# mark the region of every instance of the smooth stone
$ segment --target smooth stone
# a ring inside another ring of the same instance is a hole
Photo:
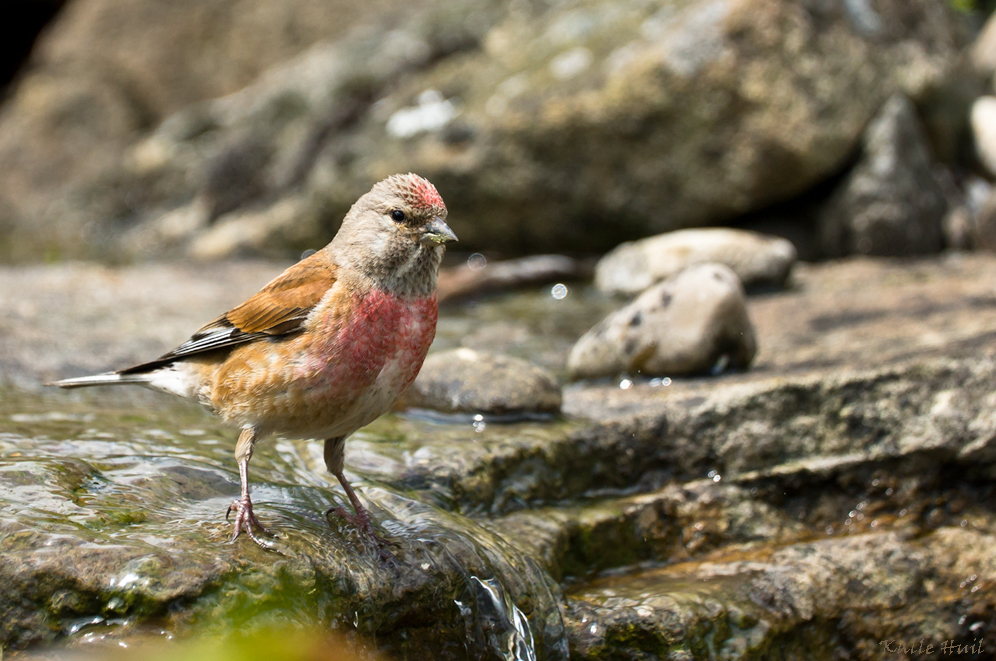
[[[622,373],[667,376],[747,367],[754,357],[757,347],[753,327],[747,314],[746,297],[742,283],[731,269],[721,264],[699,264],[691,267],[646,291],[631,303],[608,316],[578,340],[568,357],[568,370],[572,378],[589,378],[618,375]]]
[[[833,257],[854,254],[898,256],[939,252],[943,246],[942,224],[947,208],[945,194],[936,177],[923,126],[911,101],[898,93],[889,99],[865,131],[860,160],[830,197],[819,216],[819,230],[824,254]]]
[[[972,44],[967,50],[968,59],[972,66],[982,75],[991,76],[996,72],[996,15],[991,15],[987,20]]]
[[[970,120],[976,155],[989,174],[996,176],[996,96],[981,96],[974,102],[971,109]]]
[[[503,415],[533,412],[549,413],[559,411],[562,401],[561,389],[553,375],[523,359],[475,351],[467,347],[433,354],[426,359],[420,373],[406,399],[407,405],[416,408],[430,409],[447,413],[480,413]]]
[[[722,264],[733,270],[747,288],[756,285],[783,286],[797,257],[796,251],[791,241],[750,231],[726,228],[680,230],[620,245],[601,259],[596,267],[595,284],[601,291],[618,294],[636,294],[692,265],[709,262]]]

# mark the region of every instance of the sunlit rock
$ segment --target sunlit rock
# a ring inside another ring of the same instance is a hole
[[[723,228],[681,230],[620,245],[600,260],[596,267],[595,284],[601,290],[609,293],[628,294],[638,293],[692,265],[709,262],[723,264],[734,271],[746,287],[758,285],[782,286],[796,260],[796,251],[790,241],[749,231]]]
[[[756,353],[756,342],[752,325],[748,316],[744,288],[736,274],[726,266],[708,263],[693,266],[647,290],[631,303],[608,316],[577,341],[568,358],[568,369],[573,379],[617,375],[621,373],[666,376],[694,373],[722,372],[728,369],[745,369]]]
[[[430,409],[447,413],[482,413],[500,415],[558,412],[562,401],[561,390],[556,380],[550,373],[519,358],[492,354],[462,348],[433,354],[427,358],[417,379],[405,401],[411,407]]]

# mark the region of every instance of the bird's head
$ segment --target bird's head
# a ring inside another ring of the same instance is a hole
[[[339,264],[348,265],[374,280],[375,284],[403,294],[421,295],[435,288],[436,276],[446,243],[458,240],[446,223],[447,209],[435,187],[426,179],[411,173],[394,175],[379,182],[356,202],[344,218],[341,228],[330,246]]]

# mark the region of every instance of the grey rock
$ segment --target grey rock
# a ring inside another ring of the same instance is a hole
[[[971,218],[971,238],[973,247],[996,252],[996,191],[992,191],[985,199]]]
[[[970,119],[976,156],[991,176],[996,176],[996,97],[990,96],[981,96],[972,104]]]
[[[314,247],[330,236],[346,208],[376,180],[398,171],[416,171],[436,183],[450,207],[452,223],[464,246],[512,253],[577,250],[600,252],[625,240],[685,227],[715,224],[800,193],[845,165],[864,127],[891,93],[900,92],[925,103],[945,95],[956,71],[962,37],[952,14],[941,0],[800,3],[788,0],[598,1],[569,6],[468,0],[432,3],[392,15],[375,27],[347,31],[337,8],[320,13],[301,27],[302,39],[288,45],[261,12],[229,32],[229,57],[218,57],[215,39],[202,38],[203,11],[151,10],[148,25],[136,22],[126,41],[111,38],[118,30],[98,32],[103,49],[91,57],[89,36],[118,14],[108,4],[90,0],[101,19],[84,20],[69,12],[41,49],[63,54],[51,67],[42,58],[0,112],[0,161],[19,164],[0,174],[1,223],[12,229],[3,249],[10,255],[40,254],[45,249],[81,254],[159,255],[165,250],[234,254]],[[170,238],[155,231],[160,218],[195,203],[208,212],[207,222],[190,223],[186,233]],[[284,214],[264,211],[290,198],[308,200],[299,232],[287,233]],[[228,224],[229,216],[253,230],[201,242],[197,236]],[[300,0],[277,12],[295,26],[316,7]],[[338,38],[322,44],[313,40],[333,20]],[[237,54],[247,66],[204,66],[204,61],[231,63]],[[175,90],[189,69],[195,90]],[[136,72],[123,83],[108,70]]]
[[[973,614],[972,605],[952,597],[974,582],[993,564],[984,546],[994,541],[986,531],[947,528],[918,541],[896,533],[859,536],[797,544],[766,556],[744,552],[733,558],[667,567],[594,582],[570,598],[568,616],[572,657],[576,659],[656,659],[680,660],[720,658],[743,660],[766,657],[773,647],[785,658],[828,660],[836,658],[879,659],[884,651],[915,650],[939,654],[946,639],[979,650],[980,640],[991,634],[988,623]]]
[[[692,265],[709,262],[722,264],[732,269],[747,288],[757,285],[783,286],[796,259],[796,251],[791,242],[780,238],[762,235],[755,232],[725,228],[680,230],[620,245],[602,258],[596,266],[595,284],[603,292],[634,295]]]
[[[967,51],[968,58],[974,68],[984,76],[991,77],[996,73],[996,17],[990,15]]]
[[[866,130],[863,138],[861,159],[833,194],[820,214],[819,227],[823,252],[830,257],[850,254],[906,255],[936,252],[942,248],[942,223],[947,207],[944,192],[934,175],[933,165],[922,126],[914,106],[905,96],[895,95],[887,102]]]
[[[630,304],[608,316],[577,341],[568,358],[568,370],[574,379],[617,375],[622,373],[667,376],[746,368],[753,359],[757,348],[753,329],[748,314],[743,286],[733,271],[721,264],[700,264],[688,268],[669,279],[647,290]]]
[[[519,358],[485,353],[464,348],[434,353],[427,358],[405,401],[409,406],[435,410],[447,413],[480,413],[498,415],[510,415],[534,412],[541,413],[559,412],[562,399],[561,390],[555,378],[550,373]]]

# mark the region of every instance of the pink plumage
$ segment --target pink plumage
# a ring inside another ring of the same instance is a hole
[[[256,441],[273,434],[325,440],[325,465],[343,486],[356,515],[343,514],[365,533],[375,537],[367,513],[344,476],[343,447],[347,436],[387,411],[406,393],[418,374],[434,336],[437,318],[436,278],[445,243],[457,238],[445,223],[447,209],[435,186],[420,176],[411,174],[388,177],[359,199],[347,215],[333,242],[285,271],[254,296],[201,328],[186,342],[157,359],[118,372],[56,382],[63,387],[134,383],[197,400],[242,430],[235,452],[240,471],[241,495],[228,510],[236,513],[234,537],[244,531],[262,546],[253,529],[265,530],[254,514],[249,493],[248,467]]]

